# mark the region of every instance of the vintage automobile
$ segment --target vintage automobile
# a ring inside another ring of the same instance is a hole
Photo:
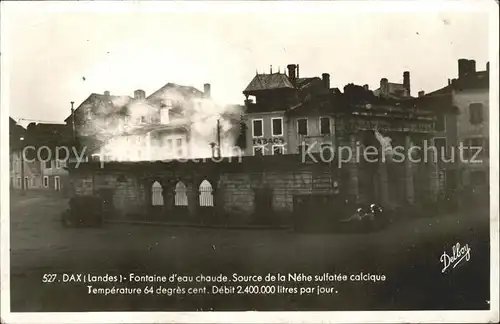
[[[388,216],[384,209],[381,205],[375,203],[371,203],[371,204],[360,206],[348,217],[338,221],[343,225],[341,225],[346,231],[365,232],[374,231],[382,228],[387,225],[388,221]]]
[[[102,226],[104,208],[103,207],[104,202],[102,198],[98,196],[79,196],[70,198],[69,203],[69,208],[62,213],[61,217],[62,227],[98,227]]]

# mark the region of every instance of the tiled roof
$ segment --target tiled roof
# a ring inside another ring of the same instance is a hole
[[[479,71],[474,74],[465,76],[457,79],[453,79],[450,84],[440,89],[434,91],[426,95],[432,95],[451,94],[454,90],[459,91],[475,89],[489,89],[489,75],[488,71]]]
[[[337,91],[333,92],[328,96],[317,97],[309,102],[301,103],[287,112],[294,115],[308,115],[312,110],[326,114],[340,113],[343,114],[360,114],[389,115],[393,114],[398,115],[405,115],[419,117],[433,115],[429,111],[419,110],[413,110],[418,107],[418,103],[422,104],[425,102],[419,98],[404,98],[378,97],[373,95],[372,91],[366,90],[360,85],[349,84],[344,87],[344,93]],[[440,101],[431,101],[432,103],[443,104],[447,102],[443,97]],[[431,108],[427,104],[426,108]]]
[[[472,75],[463,77],[452,81],[452,85],[454,89],[460,91],[460,90],[481,89],[489,89],[489,73],[486,71],[479,71]]]
[[[271,74],[257,74],[247,86],[243,93],[247,93],[251,92],[264,90],[279,89],[288,88],[293,89],[295,88],[291,81],[285,74],[277,73]]]
[[[314,82],[312,81],[321,80],[320,78],[316,77],[308,77],[306,78],[297,78],[296,82],[297,88],[306,88],[312,84]]]
[[[457,109],[453,105],[453,98],[451,92],[447,93],[439,93],[430,94],[420,97],[414,99],[415,106],[419,109],[437,112],[449,112],[458,113]]]
[[[82,102],[75,110],[75,115],[81,113],[82,109],[86,106],[90,106],[93,111],[99,114],[111,114],[119,112],[130,102],[133,100],[130,96],[119,96],[111,95],[107,96],[102,94],[93,93]],[[70,120],[71,114],[64,120],[66,122]]]
[[[164,85],[164,86],[157,90],[149,96],[147,98],[148,102],[157,103],[158,100],[164,99],[164,96],[170,91],[174,91],[185,98],[202,98],[204,94],[203,92],[191,86],[186,86],[180,85],[173,83],[168,83]]]
[[[32,123],[27,126],[26,144],[32,145],[36,147],[45,145],[50,147],[54,146],[69,145],[72,140],[71,128],[64,124]]]

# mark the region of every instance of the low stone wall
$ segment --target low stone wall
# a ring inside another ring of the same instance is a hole
[[[77,168],[70,169],[70,177],[74,195],[101,195],[113,209],[112,218],[124,220],[143,220],[193,222],[203,223],[212,222],[231,224],[244,224],[264,222],[287,224],[292,222],[291,218],[294,208],[294,196],[313,194],[317,195],[326,194],[338,195],[355,203],[382,202],[382,198],[389,199],[391,207],[402,207],[413,204],[420,196],[420,187],[428,186],[428,182],[407,181],[426,177],[420,172],[425,172],[424,168],[417,173],[417,168],[408,173],[403,165],[384,165],[386,169],[379,166],[350,165],[350,167],[338,168],[322,163],[303,163],[293,156],[270,156],[265,158],[249,157],[240,162],[168,162],[108,163],[103,166],[95,162],[83,163]],[[205,180],[212,185],[213,207],[200,207],[200,184]],[[180,181],[186,186],[187,206],[180,207],[175,205],[176,186]],[[153,185],[157,181],[161,186],[162,206],[153,206]],[[353,173],[358,178],[353,182]],[[411,195],[406,194],[411,189]],[[390,185],[389,192],[386,184]]]
[[[293,196],[299,194],[324,193],[333,193],[333,183],[339,181],[336,170],[331,170],[330,166],[321,164],[309,165],[305,164],[299,165],[293,162],[286,164],[242,164],[220,165],[212,163],[189,164],[159,163],[135,163],[109,164],[101,168],[92,163],[81,164],[79,168],[71,170],[70,175],[74,195],[102,195],[113,207],[113,217],[117,219],[144,219],[153,217],[157,220],[203,221],[203,214],[212,212],[222,217],[224,222],[238,224],[253,223],[257,215],[267,211],[275,216],[278,223],[288,222],[293,209]],[[200,207],[200,185],[203,180],[209,181],[212,186],[214,204],[213,208]],[[181,180],[186,187],[188,206],[184,208],[175,207],[175,186]],[[163,190],[162,194],[164,205],[159,208],[151,205],[153,182],[159,182]],[[269,196],[269,206],[259,206],[258,195]]]

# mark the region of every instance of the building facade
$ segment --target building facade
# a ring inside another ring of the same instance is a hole
[[[249,136],[247,135],[245,156],[266,155],[298,154],[300,150],[299,145],[307,138],[325,135],[329,141],[333,139],[333,122],[328,116],[300,117],[290,114],[293,110],[308,102],[326,98],[330,92],[329,74],[324,73],[322,78],[316,77],[300,78],[299,73],[299,66],[295,64],[287,65],[288,75],[284,73],[257,74],[251,81],[244,91],[246,108],[244,120]]]
[[[81,143],[81,147],[87,147],[94,159],[109,161],[145,161],[184,158],[211,157],[213,149],[212,143],[229,146],[234,145],[235,139],[233,134],[239,123],[234,123],[235,115],[230,109],[216,105],[211,98],[211,92],[210,84],[205,84],[203,93],[192,86],[183,86],[172,83],[168,83],[147,97],[143,90],[135,90],[133,98],[125,96],[110,96],[108,91],[103,95],[93,94],[76,109],[73,116],[69,116],[65,121],[71,126],[74,120],[76,136]],[[219,136],[216,135],[219,128]]]
[[[246,111],[242,118],[243,137],[240,142],[245,154],[241,161],[230,161],[226,158],[219,162],[210,161],[206,163],[190,160],[184,163],[172,162],[109,163],[103,170],[91,163],[72,171],[72,181],[75,195],[94,194],[101,195],[111,202],[115,212],[113,217],[143,219],[154,216],[161,220],[191,220],[204,223],[223,216],[223,223],[251,223],[263,215],[279,215],[280,223],[291,223],[299,200],[304,196],[322,196],[333,205],[329,207],[335,209],[347,202],[352,205],[374,202],[380,203],[389,209],[410,208],[439,200],[438,168],[434,150],[423,151],[424,142],[433,143],[436,114],[432,111],[418,108],[419,98],[397,98],[375,95],[366,87],[349,84],[342,91],[330,88],[329,75],[325,73],[321,78],[298,78],[298,65],[288,65],[288,75],[279,73],[257,74],[244,91]],[[365,153],[371,148],[375,153]]]
[[[444,115],[445,120],[438,125],[439,132],[435,135],[437,141],[448,147],[446,152],[451,162],[443,166],[449,174],[450,170],[452,175],[446,177],[446,182],[451,183],[457,188],[475,191],[486,194],[489,190],[489,63],[484,71],[476,71],[476,64],[475,60],[461,59],[458,62],[458,78],[449,80],[447,86],[425,96],[443,103],[441,107],[451,105],[456,113]]]

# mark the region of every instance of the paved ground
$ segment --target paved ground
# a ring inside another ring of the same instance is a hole
[[[229,309],[234,310],[265,309],[269,310],[308,309],[352,310],[363,309],[483,309],[488,306],[489,250],[488,212],[484,211],[467,212],[430,219],[424,218],[396,224],[381,232],[369,234],[299,234],[286,230],[233,230],[114,224],[108,224],[98,229],[63,229],[59,222],[60,212],[66,208],[66,202],[57,196],[25,196],[11,198],[11,311],[159,310]],[[68,273],[117,274],[139,273],[165,275],[172,273],[197,275],[201,274],[238,273],[243,275],[298,272],[311,274],[332,273],[369,273],[386,275],[387,279],[384,283],[333,283],[325,286],[335,286],[336,293],[330,296],[300,296],[295,294],[266,296],[238,295],[216,296],[212,295],[167,297],[91,296],[83,284],[42,284],[43,273]],[[450,252],[456,242],[471,246],[471,260],[444,274],[441,273],[442,265],[439,260],[444,251]]]

